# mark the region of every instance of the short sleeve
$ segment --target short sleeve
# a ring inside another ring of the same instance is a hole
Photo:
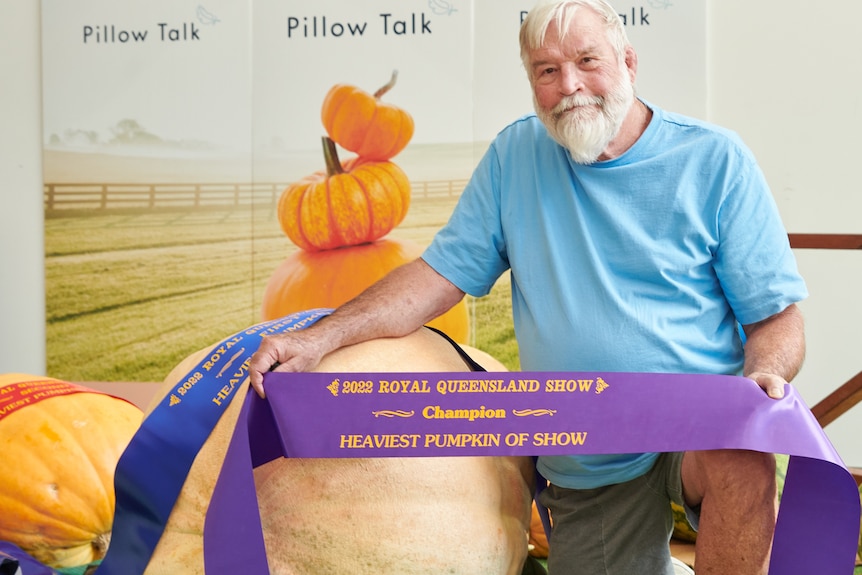
[[[493,143],[478,165],[446,225],[436,235],[421,257],[434,269],[464,292],[477,297],[487,295],[497,279],[509,266],[501,220],[500,185],[500,168]]]
[[[716,255],[715,270],[732,310],[741,324],[751,324],[762,320],[807,297],[808,293],[803,279],[799,274],[795,258],[790,246],[788,236],[777,207],[764,176],[747,149],[739,149],[728,159],[728,169],[730,174],[728,190],[718,214],[719,243]]]

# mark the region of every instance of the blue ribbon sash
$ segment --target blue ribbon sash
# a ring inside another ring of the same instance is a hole
[[[517,456],[743,449],[791,455],[778,517],[769,574],[775,575],[850,574],[853,570],[859,533],[860,503],[856,484],[811,413],[790,385],[783,400],[772,400],[751,380],[733,376],[675,374],[536,372],[504,373],[271,373],[266,376],[267,401],[250,392],[246,397],[206,518],[204,536],[205,565],[207,573],[238,572],[263,575],[269,572],[251,469],[279,457],[320,457]]]
[[[195,457],[233,398],[237,389],[247,378],[250,358],[264,336],[303,329],[330,313],[331,309],[316,309],[293,314],[280,319],[262,323],[235,334],[216,345],[205,359],[189,372],[145,419],[119,460],[115,473],[116,504],[111,544],[105,557],[97,569],[98,575],[135,575],[143,573],[159,540]]]

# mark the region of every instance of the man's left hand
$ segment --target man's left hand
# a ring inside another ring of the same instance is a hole
[[[787,381],[780,376],[773,374],[762,372],[755,372],[746,376],[755,381],[767,394],[771,398],[776,399],[780,399],[784,397],[784,391]]]

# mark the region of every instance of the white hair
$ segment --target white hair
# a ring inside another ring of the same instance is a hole
[[[530,52],[541,47],[544,43],[548,28],[552,23],[556,24],[560,39],[563,39],[568,31],[575,14],[579,8],[587,8],[597,13],[604,21],[608,39],[614,49],[619,60],[624,61],[627,49],[630,45],[623,22],[614,8],[604,0],[542,0],[527,14],[521,26],[519,37],[522,63],[527,71],[531,75],[529,58]]]

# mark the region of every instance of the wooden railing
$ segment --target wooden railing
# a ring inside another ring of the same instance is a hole
[[[821,426],[825,427],[857,404],[862,400],[862,370],[813,407],[812,411]]]
[[[288,184],[268,182],[264,183],[50,183],[44,184],[44,207],[47,213],[56,213],[64,210],[87,211],[127,210],[179,210],[208,208],[212,209],[263,206],[274,207],[281,193]],[[413,198],[458,197],[467,184],[467,179],[455,180],[421,181],[411,182]]]
[[[862,249],[862,234],[789,234],[790,243],[792,248],[803,249]]]
[[[846,412],[862,401],[862,370],[819,402],[812,408],[812,412],[821,426],[825,427]],[[793,248],[800,249],[826,249],[830,250],[841,249],[862,249],[862,234],[789,234],[790,243]],[[851,469],[858,483],[862,483],[862,469]]]

